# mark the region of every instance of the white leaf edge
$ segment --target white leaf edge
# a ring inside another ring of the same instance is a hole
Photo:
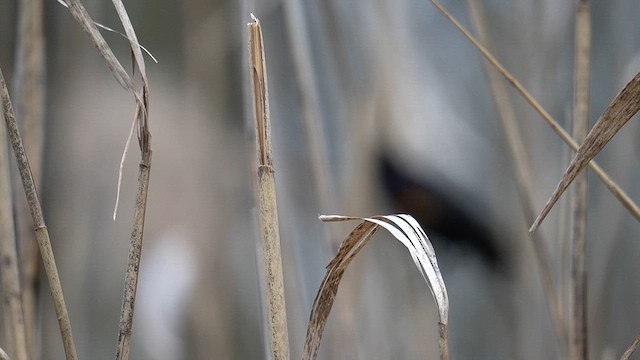
[[[438,309],[439,319],[442,324],[447,325],[449,304],[446,288],[437,261],[435,251],[426,234],[420,225],[411,215],[405,214],[399,214],[395,215],[383,215],[368,217],[358,217],[338,215],[320,215],[319,219],[324,222],[329,222],[350,221],[357,220],[369,222],[384,228],[388,231],[407,248],[413,260],[428,286],[436,303]]]

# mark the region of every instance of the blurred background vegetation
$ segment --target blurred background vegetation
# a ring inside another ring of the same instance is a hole
[[[235,1],[132,0],[125,3],[140,41],[160,62],[147,61],[154,155],[133,340],[133,359],[258,359],[266,357],[253,194],[254,158],[253,119],[247,108],[248,71],[246,28],[251,11],[261,20],[265,40],[291,357],[300,359],[310,309],[326,265],[350,228],[318,221],[317,214],[338,213],[361,216],[409,211],[420,221],[434,244],[449,293],[451,358],[459,359],[538,359],[562,357],[545,301],[527,232],[531,220],[523,216],[506,145],[483,64],[475,48],[427,1]],[[130,151],[125,167],[118,220],[111,219],[116,193],[118,166],[135,108],[131,96],[118,85],[83,32],[64,7],[51,0],[44,5],[45,67],[44,148],[41,193],[80,358],[109,359],[114,354],[135,191],[137,151]],[[403,247],[379,234],[347,271],[319,353],[325,359],[412,359],[437,357],[436,311],[426,287]],[[595,177],[590,177],[587,247],[589,278],[589,347],[593,358],[618,358],[640,329],[638,271],[639,225]],[[568,130],[571,125],[573,93],[573,49],[574,1],[486,0],[484,6],[495,55]],[[636,26],[640,3],[633,0],[593,0],[592,124],[622,87],[640,70],[640,27]],[[515,92],[511,97],[533,167],[536,210],[541,209],[570,160],[571,152]],[[633,119],[596,159],[636,202],[640,200],[640,129]],[[543,226],[562,306],[568,301],[565,239],[569,236],[566,201],[553,211]],[[0,65],[14,90],[18,1],[0,0]],[[45,278],[40,284],[38,352],[41,359],[61,359],[63,352]],[[87,0],[83,3],[96,22],[120,30],[111,2]],[[319,174],[313,166],[309,135],[324,134],[326,165]],[[117,34],[102,33],[124,64],[130,63],[129,43]],[[473,29],[466,1],[441,1],[466,26]],[[296,69],[296,59],[304,56],[312,96]],[[305,128],[304,117],[310,107],[315,125]]]

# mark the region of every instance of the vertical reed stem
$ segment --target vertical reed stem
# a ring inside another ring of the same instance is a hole
[[[151,158],[151,151],[149,150],[143,158],[139,166],[138,188],[136,198],[136,204],[134,212],[134,224],[131,236],[131,244],[129,250],[129,257],[126,274],[122,308],[121,312],[120,325],[116,355],[116,360],[126,360],[129,356],[136,296],[142,247],[143,235],[149,181]]]
[[[35,227],[36,235],[45,270],[48,280],[60,329],[67,360],[76,360],[77,356],[68,314],[56,265],[47,228],[43,216],[35,184],[15,118],[15,115],[4,78],[0,68],[0,87],[3,110],[9,137],[17,162],[27,200]]]
[[[527,222],[533,221],[535,217],[534,196],[532,183],[533,179],[533,171],[525,148],[521,130],[516,118],[506,87],[501,80],[501,75],[488,62],[484,61],[485,69],[487,73],[494,99],[511,157],[511,163],[514,169],[517,188],[522,202],[523,213]],[[542,285],[549,311],[560,346],[561,354],[566,354],[566,345],[567,337],[563,314],[560,308],[558,294],[552,274],[548,251],[543,238],[539,233],[527,235],[533,247],[536,260],[539,268]],[[491,51],[491,41],[487,27],[483,9],[480,1],[468,0],[467,2],[471,13],[471,17],[477,32],[479,40],[483,43],[486,49]]]
[[[0,126],[0,266],[0,271],[2,287],[2,302],[4,306],[4,318],[5,328],[10,338],[10,344],[9,351],[14,354],[14,360],[28,360],[28,350],[22,303],[21,302],[22,297],[18,266],[19,262],[17,253],[13,211],[13,205],[11,189],[10,166],[6,136],[6,130],[5,126]]]
[[[571,260],[572,297],[570,303],[571,309],[570,313],[572,326],[570,346],[572,359],[579,360],[588,360],[587,291],[586,245],[587,209],[587,194],[588,190],[587,173],[583,172],[575,178],[572,201],[573,219],[573,226]],[[584,141],[588,131],[589,119],[590,76],[591,18],[590,3],[586,0],[578,0],[576,9],[575,30],[575,81],[573,131],[573,138],[580,142]]]
[[[258,179],[257,198],[259,211],[261,238],[263,253],[263,274],[265,280],[269,335],[271,347],[271,357],[275,360],[289,359],[289,348],[284,288],[276,198],[274,171],[271,152],[270,119],[268,97],[267,76],[261,27],[258,19],[252,16],[254,21],[248,24],[249,32],[250,69],[252,76],[257,133],[258,165]]]
[[[37,186],[41,185],[41,175],[44,131],[45,74],[44,57],[45,49],[43,27],[43,0],[19,0],[18,5],[18,31],[16,45],[16,58],[15,63],[16,71],[14,97],[16,101],[16,114],[20,122],[25,149],[30,162],[32,172]],[[20,244],[20,260],[22,289],[22,298],[28,350],[32,358],[38,358],[39,350],[34,347],[38,342],[38,335],[36,327],[37,306],[40,278],[40,267],[38,245],[29,220],[29,209],[22,201],[15,202],[16,210],[16,230]]]

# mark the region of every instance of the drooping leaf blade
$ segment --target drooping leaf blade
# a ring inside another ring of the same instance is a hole
[[[547,202],[544,208],[531,227],[529,232],[534,232],[539,226],[560,197],[577,175],[604,147],[613,137],[640,109],[640,73],[638,73],[623,89],[614,99],[593,127],[580,147],[553,193]]]
[[[327,272],[322,282],[315,299],[309,321],[303,359],[316,359],[323,331],[337,293],[339,283],[347,267],[353,259],[381,226],[388,231],[407,248],[413,260],[429,287],[438,308],[440,337],[440,359],[448,359],[447,331],[449,303],[445,285],[438,266],[434,249],[425,233],[416,220],[409,215],[402,214],[398,215],[375,216],[366,218],[336,215],[324,215],[319,217],[323,221],[349,221],[358,220],[362,221],[347,237],[343,242],[338,252],[327,267]]]

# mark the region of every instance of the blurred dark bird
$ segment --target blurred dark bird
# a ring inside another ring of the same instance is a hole
[[[426,179],[420,178],[404,170],[387,155],[381,155],[378,159],[378,174],[382,188],[387,195],[396,212],[410,214],[416,218],[428,234],[437,252],[450,250],[479,257],[490,269],[500,273],[506,273],[507,267],[505,255],[499,247],[488,226],[472,216],[469,207],[451,198],[443,188]]]

